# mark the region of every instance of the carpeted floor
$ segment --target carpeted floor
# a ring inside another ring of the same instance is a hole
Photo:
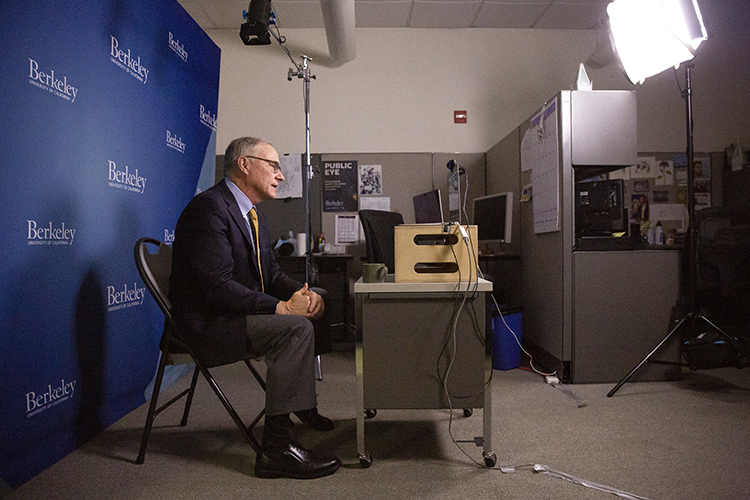
[[[335,431],[320,434],[297,426],[295,436],[305,447],[337,454],[343,461],[342,469],[332,476],[309,481],[256,479],[252,473],[255,456],[206,384],[201,380],[188,426],[179,428],[180,409],[170,409],[157,419],[144,465],[134,464],[147,408],[145,404],[70,455],[5,497],[9,499],[215,499],[256,498],[287,500],[291,498],[346,499],[605,499],[613,496],[604,489],[612,488],[633,498],[689,500],[750,499],[750,370],[723,369],[686,372],[680,381],[628,383],[612,398],[605,397],[613,384],[566,385],[586,405],[581,407],[566,393],[545,383],[543,377],[524,369],[492,372],[493,416],[492,445],[499,461],[495,469],[484,468],[481,452],[474,439],[482,433],[482,409],[467,418],[455,410],[452,420],[447,410],[381,410],[366,425],[366,446],[373,459],[372,467],[362,470],[356,452],[356,394],[354,352],[335,352],[322,357],[324,380],[318,384],[319,409],[337,422]],[[241,363],[215,370],[215,374],[248,422],[262,406],[263,397]],[[589,487],[534,469],[534,463],[585,480]],[[175,386],[164,394],[176,394]]]

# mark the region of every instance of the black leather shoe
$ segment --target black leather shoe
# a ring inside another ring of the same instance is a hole
[[[290,443],[279,451],[269,452],[264,451],[257,455],[255,466],[255,476],[261,478],[280,478],[309,479],[321,477],[333,474],[341,465],[339,458],[328,458],[318,457],[312,452],[294,443]]]
[[[298,417],[302,423],[315,430],[320,431],[330,431],[334,429],[334,424],[332,420],[319,414],[317,408],[313,408],[307,410],[299,411],[293,413]]]

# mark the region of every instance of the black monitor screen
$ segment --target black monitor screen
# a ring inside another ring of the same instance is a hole
[[[611,236],[615,233],[628,231],[627,211],[624,202],[624,184],[622,179],[581,182],[575,183],[575,231],[576,237],[593,236]]]
[[[512,213],[512,192],[506,192],[483,197],[475,198],[473,202],[473,219],[474,223],[477,227],[477,235],[479,242],[486,243],[510,243],[511,239]]]
[[[439,190],[434,190],[413,197],[415,220],[416,223],[443,223],[441,195]]]

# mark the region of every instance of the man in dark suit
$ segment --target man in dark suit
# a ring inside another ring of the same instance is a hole
[[[194,197],[181,214],[175,229],[170,294],[174,315],[187,341],[205,363],[212,366],[242,359],[248,352],[265,356],[267,366],[265,416],[261,453],[256,457],[255,476],[306,478],[325,476],[336,471],[340,465],[338,458],[324,458],[294,443],[290,438],[291,412],[312,429],[324,431],[333,429],[333,421],[318,414],[314,379],[316,336],[330,326],[330,314],[326,310],[326,293],[321,289],[311,289],[284,275],[274,257],[268,229],[263,216],[255,210],[255,205],[276,196],[276,186],[285,179],[279,168],[279,155],[270,144],[258,139],[246,137],[232,141],[226,150],[223,181]]]

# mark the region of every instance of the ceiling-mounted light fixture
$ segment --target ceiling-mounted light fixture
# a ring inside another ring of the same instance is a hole
[[[240,36],[245,45],[267,45],[271,44],[269,28],[269,24],[271,17],[271,7],[270,0],[251,0],[247,11],[243,12],[246,22],[241,25]]]

